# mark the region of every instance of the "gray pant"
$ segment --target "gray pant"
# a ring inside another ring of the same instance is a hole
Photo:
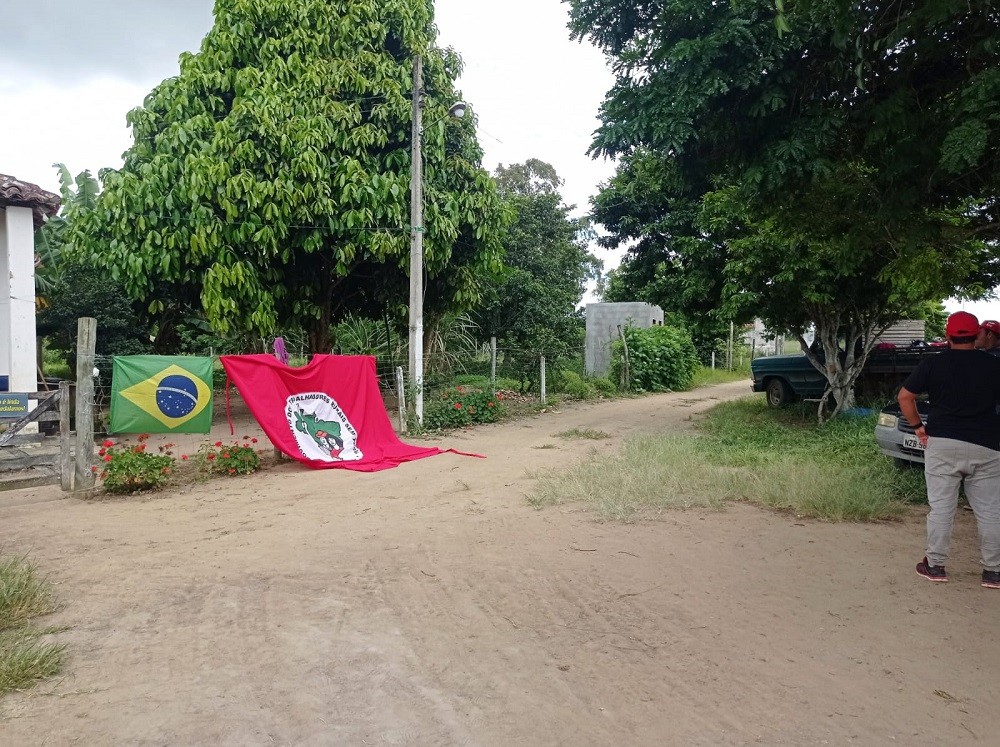
[[[926,554],[929,565],[943,566],[948,558],[952,528],[960,487],[964,481],[965,493],[976,517],[979,534],[983,569],[991,571],[1000,570],[1000,452],[978,445],[953,439],[929,437],[925,458],[925,475],[930,509],[927,519],[927,543]]]

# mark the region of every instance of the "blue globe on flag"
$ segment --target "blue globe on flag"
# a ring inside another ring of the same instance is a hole
[[[155,396],[158,409],[165,415],[172,418],[178,418],[186,416],[194,410],[198,402],[198,387],[190,377],[174,374],[162,379],[157,386]]]

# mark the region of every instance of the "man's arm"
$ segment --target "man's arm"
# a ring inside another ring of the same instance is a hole
[[[926,446],[927,438],[925,427],[916,405],[917,398],[916,394],[903,387],[900,390],[897,399],[902,413],[910,425],[916,428],[915,433],[921,442]]]

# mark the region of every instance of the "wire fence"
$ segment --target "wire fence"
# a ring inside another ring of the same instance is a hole
[[[521,402],[545,403],[547,397],[565,393],[578,398],[581,391],[612,391],[621,385],[610,369],[587,375],[584,350],[549,349],[543,350],[486,344],[448,352],[440,349],[424,357],[422,394],[425,405],[454,396],[456,387],[512,396]],[[200,443],[209,443],[229,434],[231,430],[262,435],[240,391],[234,386],[226,387],[226,375],[219,359],[219,354],[239,354],[236,350],[219,350],[210,348],[201,352],[201,356],[213,358],[213,426],[210,435],[191,435],[190,449],[196,449]],[[379,389],[390,420],[398,430],[405,430],[405,413],[412,414],[415,391],[411,384],[408,359],[402,354],[383,354],[374,355]],[[94,358],[93,400],[94,432],[96,438],[125,435],[111,433],[111,419],[113,356],[99,355]],[[732,351],[699,351],[700,359],[713,367],[742,369],[758,351],[748,346],[735,346]],[[295,341],[288,349],[293,366],[306,364],[310,357]],[[261,339],[252,352],[259,352],[266,342]]]
[[[580,380],[615,379],[610,369],[593,373],[586,370],[584,350],[568,353],[564,350],[543,350],[506,346],[493,347],[487,344],[473,350],[445,354],[440,352],[424,356],[423,375],[423,395],[425,400],[436,398],[459,386],[515,392],[522,396],[533,397],[562,392],[568,385]],[[387,408],[391,413],[397,408],[399,385],[402,380],[407,400],[413,396],[408,359],[398,355],[375,355],[376,377]],[[107,433],[107,421],[111,403],[113,356],[95,356],[94,408],[98,433]],[[213,386],[216,416],[219,416],[220,405],[228,396],[231,407],[244,408],[242,395],[234,385],[226,393],[226,376],[216,351],[210,348],[199,355],[213,359]],[[728,362],[726,353],[707,351],[699,357],[715,368],[744,368],[754,351],[742,346],[734,350],[732,360]],[[302,350],[291,350],[290,366],[306,365],[310,356]],[[611,381],[617,387],[620,381]]]
[[[558,391],[566,377],[583,376],[583,356],[567,356],[557,351],[537,351],[514,348],[497,348],[495,352],[487,346],[482,350],[444,356],[439,354],[424,356],[423,393],[425,401],[443,396],[458,386],[516,392],[522,396],[538,398],[543,391],[552,392]],[[375,356],[377,383],[388,412],[395,415],[399,407],[398,395],[401,382],[405,399],[412,402],[414,392],[411,384],[408,359],[400,356]],[[109,436],[114,356],[98,356],[94,358],[93,406],[95,434]],[[225,371],[215,350],[207,350],[201,356],[213,359],[213,376],[214,422],[226,422],[226,410],[242,414],[247,411],[243,396],[234,385],[227,388]],[[289,364],[294,366],[307,364],[309,356],[293,353]],[[543,358],[546,362],[543,383]]]

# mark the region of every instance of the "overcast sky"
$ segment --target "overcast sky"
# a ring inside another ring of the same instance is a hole
[[[0,30],[0,171],[56,192],[59,184],[52,163],[63,162],[74,172],[121,166],[121,154],[131,143],[124,116],[160,81],[178,73],[178,55],[183,51],[196,51],[213,22],[213,0],[36,0],[18,3],[3,0]],[[599,105],[613,81],[602,54],[587,43],[569,41],[567,7],[559,0],[435,0],[440,45],[455,47],[467,64],[458,86],[477,114],[487,170],[535,157],[552,164],[565,182],[564,201],[585,213],[600,183],[612,176],[613,165],[587,157]],[[1000,303],[964,305],[983,318],[1000,319]],[[609,269],[618,264],[619,256],[595,250]],[[948,302],[949,311],[963,307],[958,302]]]
[[[3,0],[3,19],[0,30],[0,171],[57,192],[58,182],[52,163],[64,162],[72,172],[121,166],[121,154],[132,143],[124,118],[158,82],[178,73],[178,55],[183,51],[196,51],[213,22],[213,0],[40,0],[18,3]],[[583,214],[599,183],[612,175],[613,165],[587,157],[599,105],[613,80],[601,54],[588,44],[569,41],[567,7],[558,0],[435,0],[440,46],[454,46],[467,64],[458,86],[478,117],[487,170],[535,157],[552,164],[565,182],[563,198]],[[613,266],[618,260],[605,253],[602,258]]]

